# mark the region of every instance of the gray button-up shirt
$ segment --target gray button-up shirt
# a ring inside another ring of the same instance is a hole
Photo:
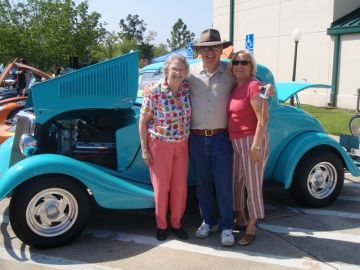
[[[192,110],[191,119],[191,129],[211,129],[226,128],[228,116],[227,111],[227,107],[229,95],[234,85],[234,80],[228,68],[228,63],[220,62],[218,67],[214,74],[208,74],[204,68],[202,62],[201,62],[190,65],[189,81],[190,85]]]

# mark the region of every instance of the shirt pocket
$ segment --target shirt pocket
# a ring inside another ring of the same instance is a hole
[[[213,92],[217,92],[221,91],[222,92],[230,87],[231,82],[227,80],[223,79],[219,80],[218,80],[213,83],[211,89]]]

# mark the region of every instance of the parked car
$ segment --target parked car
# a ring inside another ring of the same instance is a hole
[[[14,117],[17,113],[25,107],[27,96],[18,96],[15,88],[11,87],[7,87],[0,89],[0,144],[8,138],[14,135],[14,126],[15,124]],[[8,75],[7,74],[14,68],[26,67],[29,71],[30,70],[34,77],[31,83],[31,86],[37,83],[51,78],[51,76],[44,72],[31,66],[25,65],[21,63],[12,62],[5,68],[3,73],[0,76],[0,86],[4,80],[5,81]],[[38,78],[38,80],[35,79]]]
[[[13,76],[15,75],[10,73],[15,69],[24,68],[28,69],[31,73],[33,77],[32,82],[33,85],[37,82],[51,78],[51,75],[48,74],[34,67],[13,61],[5,67],[0,75],[0,86],[4,84],[4,87],[0,87],[0,100],[8,99],[9,98],[15,97],[17,96],[17,92],[15,88],[13,87],[15,83],[11,85],[8,84],[12,81],[9,81],[9,76]],[[13,81],[16,78],[12,78]]]
[[[11,132],[10,130],[15,124],[14,118],[17,113],[25,107],[27,97],[16,97],[0,101],[0,144],[10,137],[14,136],[14,128]]]
[[[6,78],[5,78],[3,83],[5,87],[13,87],[15,85],[16,81],[16,74],[12,73],[8,75],[7,74]]]
[[[137,53],[130,53],[35,85],[32,89],[32,98],[33,108],[27,108],[18,114],[15,136],[4,142],[0,147],[0,198],[11,197],[9,211],[10,223],[16,235],[26,244],[40,248],[47,248],[62,245],[74,239],[86,226],[91,210],[92,201],[101,207],[112,209],[134,209],[154,207],[153,191],[150,180],[148,169],[141,157],[140,144],[138,133],[138,121],[142,98],[137,98],[138,82]],[[276,95],[269,98],[270,112],[269,132],[270,136],[270,154],[265,173],[265,178],[282,182],[285,188],[291,188],[298,199],[307,205],[316,206],[328,205],[337,197],[343,185],[345,168],[358,177],[360,172],[340,145],[328,136],[319,122],[312,116],[297,108],[281,105]],[[263,81],[275,84],[272,73],[264,66],[258,65],[257,77]],[[157,76],[162,64],[148,65],[140,71],[140,78],[152,78],[151,72]],[[194,174],[189,173],[189,186],[195,183]]]

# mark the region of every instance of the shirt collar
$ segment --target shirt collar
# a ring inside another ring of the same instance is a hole
[[[207,71],[204,67],[204,66],[201,61],[201,69],[200,73],[206,75],[210,77],[215,76],[213,75],[218,74],[220,75],[224,73],[224,69],[225,67],[222,63],[221,61],[220,61],[214,73],[210,74]]]

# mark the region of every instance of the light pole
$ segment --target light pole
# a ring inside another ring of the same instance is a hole
[[[295,81],[296,77],[296,73],[297,57],[297,51],[298,43],[301,37],[301,32],[297,29],[293,31],[292,36],[295,43],[295,47],[294,56],[293,66],[292,81]],[[290,101],[290,103],[293,107],[294,105],[294,96],[291,96]]]

